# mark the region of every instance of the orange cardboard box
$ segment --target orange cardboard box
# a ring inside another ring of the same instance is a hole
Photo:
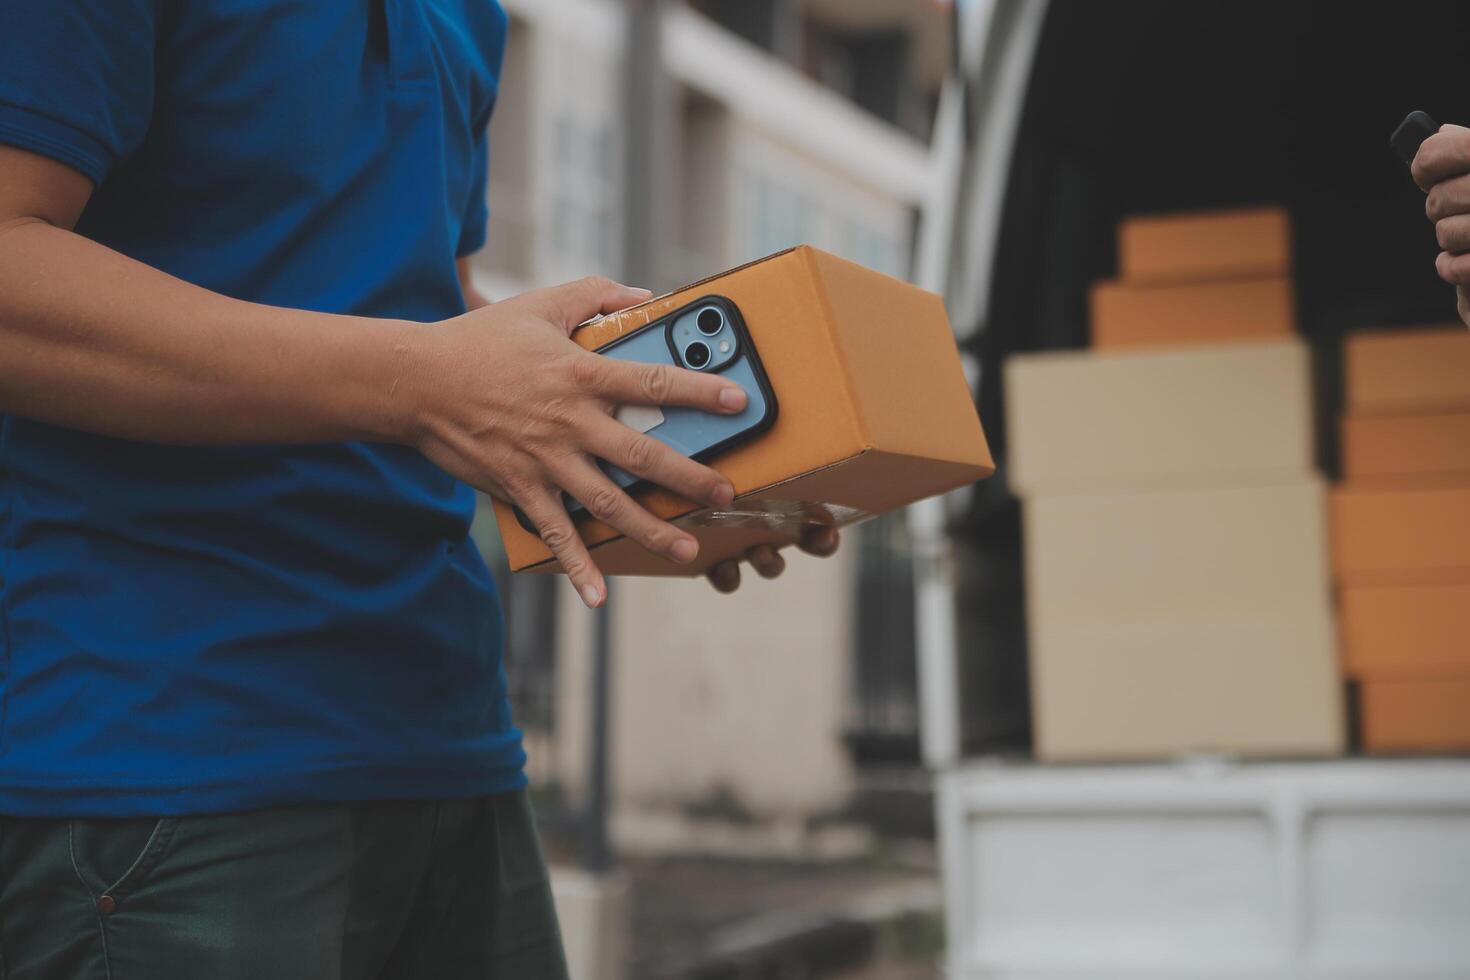
[[[1281,208],[1259,208],[1255,209],[1129,217],[1119,227],[1119,263],[1122,280],[1135,284],[1178,283],[1218,279],[1279,277],[1288,275],[1291,267],[1290,221]]]
[[[1096,282],[1091,291],[1092,342],[1096,349],[1116,349],[1285,338],[1293,335],[1295,321],[1291,279],[1283,277],[1177,285],[1136,285],[1112,281]]]
[[[790,544],[804,523],[846,524],[975,482],[994,469],[941,297],[804,245],[776,254],[583,326],[572,338],[592,350],[705,295],[721,295],[738,306],[779,405],[777,420],[766,433],[713,459],[710,463],[733,482],[738,500],[728,509],[716,512],[656,488],[638,494],[640,502],[656,516],[675,521],[700,541],[700,557],[688,566],[652,554],[603,523],[585,519],[580,528],[602,570],[609,574],[692,576],[759,543]],[[559,565],[538,537],[520,526],[510,506],[495,501],[496,517],[512,570],[559,571]]]
[[[1470,331],[1458,325],[1448,327],[1368,331],[1352,334],[1345,343],[1345,407],[1350,415],[1415,414],[1470,411]]]
[[[1470,580],[1470,480],[1458,480],[1446,484],[1409,487],[1340,486],[1333,491],[1331,504],[1334,571],[1341,586],[1440,584]]]
[[[1470,749],[1470,677],[1411,680],[1366,681],[1361,686],[1361,711],[1364,746],[1368,751],[1382,753],[1447,752]]]
[[[1350,587],[1342,589],[1339,598],[1339,630],[1345,672],[1353,678],[1373,680],[1456,676],[1470,679],[1470,578],[1463,582],[1449,584],[1378,587]]]
[[[1470,474],[1470,412],[1444,414],[1389,416],[1346,416],[1341,424],[1344,475],[1350,479],[1461,473]]]

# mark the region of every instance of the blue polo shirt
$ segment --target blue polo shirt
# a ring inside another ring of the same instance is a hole
[[[502,659],[502,621],[494,583],[468,534],[475,494],[407,447],[357,443],[301,446],[177,447],[111,439],[11,416],[0,420],[0,813],[25,816],[170,816],[317,801],[465,797],[523,786],[521,739],[510,718]],[[40,0],[0,4],[0,141],[67,163],[97,185],[77,232],[175,276],[234,298],[318,311],[434,322],[464,312],[453,263],[485,238],[486,126],[496,97],[507,19],[494,0]]]

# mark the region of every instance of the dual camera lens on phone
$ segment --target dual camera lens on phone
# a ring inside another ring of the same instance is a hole
[[[682,346],[681,355],[686,367],[699,371],[710,365],[715,356],[710,344],[725,331],[726,321],[723,313],[718,307],[708,306],[699,311],[694,318],[694,324],[698,334],[711,339],[710,343],[696,338]],[[721,352],[727,354],[732,347],[728,337],[721,345]]]

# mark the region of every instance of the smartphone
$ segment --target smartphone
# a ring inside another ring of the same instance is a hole
[[[1423,141],[1438,131],[1440,125],[1427,114],[1421,111],[1414,111],[1409,113],[1392,134],[1389,143],[1395,154],[1406,167],[1411,166],[1419,148]]]
[[[735,415],[719,415],[684,407],[632,405],[622,406],[615,415],[621,422],[702,463],[761,434],[775,423],[779,406],[738,307],[725,296],[707,295],[596,350],[601,355],[637,363],[667,364],[707,374],[720,374],[740,385],[747,395],[746,408]],[[615,484],[631,492],[647,486],[649,482],[604,461],[598,463]],[[567,495],[564,499],[569,514],[575,519],[586,513],[582,503]],[[535,532],[527,517],[517,507],[516,516],[523,527]]]

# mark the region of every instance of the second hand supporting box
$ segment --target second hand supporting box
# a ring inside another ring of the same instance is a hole
[[[704,296],[719,295],[737,306],[780,408],[774,425],[761,436],[710,461],[736,487],[733,505],[716,511],[656,488],[637,493],[640,503],[656,516],[677,523],[700,541],[699,558],[683,566],[648,551],[605,524],[586,519],[578,524],[601,570],[612,575],[695,575],[758,544],[790,544],[807,523],[844,525],[973,483],[994,469],[941,297],[804,245],[746,265],[581,327],[572,340],[594,350]],[[495,501],[496,517],[512,570],[561,571],[540,537],[522,527],[507,504]]]

